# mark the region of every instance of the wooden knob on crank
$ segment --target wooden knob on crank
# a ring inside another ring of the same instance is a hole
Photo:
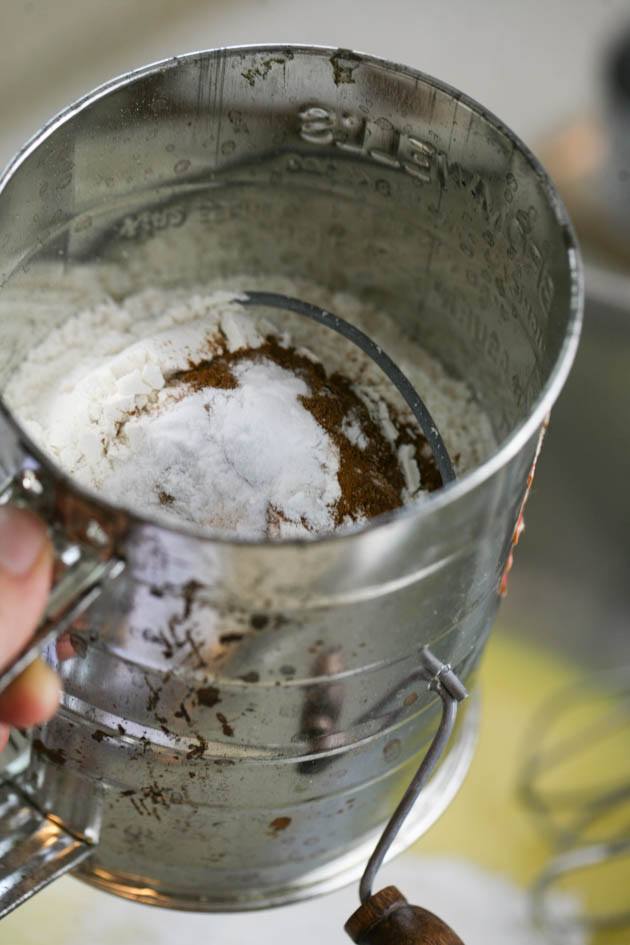
[[[431,912],[410,904],[395,886],[389,886],[371,896],[346,922],[345,929],[352,940],[359,945],[464,945],[452,929]]]

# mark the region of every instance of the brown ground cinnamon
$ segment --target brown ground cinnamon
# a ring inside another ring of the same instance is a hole
[[[302,403],[337,446],[339,453],[338,477],[341,495],[334,510],[335,524],[376,516],[400,507],[405,483],[396,451],[401,444],[413,444],[423,487],[430,492],[440,487],[441,479],[425,437],[411,423],[394,421],[400,435],[393,445],[372,418],[366,405],[354,390],[351,380],[337,371],[328,376],[323,365],[312,360],[292,347],[283,347],[275,336],[269,335],[262,346],[215,354],[211,360],[200,362],[173,374],[169,380],[170,385],[185,384],[197,392],[210,387],[233,389],[239,384],[231,368],[242,361],[270,360],[304,380],[311,393],[299,397]],[[343,432],[344,421],[351,416],[359,425],[367,441],[363,450]],[[276,510],[269,510],[271,530]]]

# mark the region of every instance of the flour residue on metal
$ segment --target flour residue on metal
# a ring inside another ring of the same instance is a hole
[[[247,538],[300,537],[332,532],[418,500],[442,484],[427,443],[397,392],[366,355],[342,343],[320,327],[290,322],[289,330],[276,312],[272,319],[241,309],[237,293],[261,281],[243,277],[237,287],[216,286],[186,291],[147,289],[118,302],[110,298],[78,312],[34,349],[8,385],[7,398],[34,438],[72,475],[113,502],[145,514],[187,522]],[[439,422],[458,473],[468,469],[490,450],[489,424],[465,385],[450,378],[438,362],[416,348],[411,373]],[[323,299],[348,312],[355,324],[370,326],[378,316],[351,298]],[[394,350],[408,344],[392,326],[388,332]],[[288,290],[304,295],[304,288],[289,281]]]

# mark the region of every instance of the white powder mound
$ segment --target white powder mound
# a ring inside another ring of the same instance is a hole
[[[185,520],[244,535],[263,536],[269,531],[269,509],[280,509],[284,518],[277,525],[282,536],[332,530],[334,526],[331,510],[341,494],[338,481],[339,455],[331,440],[297,398],[308,392],[305,382],[273,362],[238,364],[233,372],[240,384],[236,389],[207,389],[173,400],[168,410],[129,420],[125,427],[126,443],[112,448],[107,458],[113,471],[102,480],[110,500],[159,513],[166,500],[169,514]],[[131,450],[135,462],[116,462],[122,453],[125,458]]]
[[[232,365],[237,386],[187,389],[172,383],[172,376],[220,353],[259,349],[271,334],[285,347],[293,346],[300,354],[348,377],[380,431],[396,450],[405,485],[400,497],[407,503],[426,495],[412,445],[395,445],[403,422],[415,423],[397,391],[370,358],[321,327],[293,318],[289,331],[238,305],[238,292],[218,284],[195,291],[147,289],[118,303],[109,298],[71,317],[32,350],[8,383],[5,398],[36,441],[82,484],[139,513],[184,521],[247,538],[304,536],[331,531],[335,526],[335,506],[340,496],[338,447],[299,399],[311,393],[304,380],[265,357]],[[433,413],[459,473],[477,464],[495,446],[489,424],[464,384],[452,380],[435,360],[416,347],[411,360],[408,343],[390,322],[387,349],[415,383]],[[313,301],[348,318],[370,333],[379,317],[347,296],[330,296],[315,288],[276,279],[273,289]],[[365,451],[369,442],[356,414],[346,415],[340,432],[357,448]],[[249,289],[270,287],[255,279],[242,277],[240,285]]]

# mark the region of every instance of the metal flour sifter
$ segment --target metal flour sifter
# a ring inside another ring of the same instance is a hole
[[[544,423],[572,362],[581,318],[581,277],[573,233],[552,185],[534,158],[504,125],[467,97],[414,70],[344,50],[271,46],[213,50],[165,61],[115,80],[64,111],[27,144],[0,180],[0,390],[31,347],[74,313],[77,297],[201,283],[213,276],[244,272],[299,276],[377,303],[415,340],[469,384],[491,421],[500,447],[484,465],[415,506],[378,519],[352,533],[306,542],[257,543],[221,540],[195,529],[167,527],[106,503],[68,479],[32,442],[6,406],[0,404],[0,466],[5,500],[25,503],[47,518],[58,550],[60,574],[42,636],[70,632],[76,656],[58,665],[65,687],[61,710],[7,769],[1,805],[0,908],[6,912],[66,870],[113,893],[145,903],[206,911],[260,908],[310,897],[358,877],[392,809],[403,796],[443,717],[420,782],[449,734],[464,684],[474,687],[475,670],[496,611]],[[460,787],[474,749],[475,700],[463,705],[447,750],[391,850],[411,843],[438,817]],[[436,941],[421,914],[387,890],[371,898],[371,878],[396,828],[395,821],[362,880],[363,910],[347,926],[356,942],[390,941],[406,921],[411,941]],[[204,651],[208,627],[237,643],[220,673],[211,673]],[[371,342],[387,351],[377,329]]]

